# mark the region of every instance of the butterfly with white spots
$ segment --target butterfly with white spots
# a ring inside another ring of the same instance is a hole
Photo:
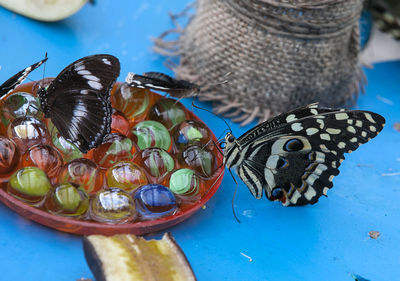
[[[372,112],[359,110],[343,110],[318,107],[318,104],[312,104],[275,117],[260,124],[236,139],[230,132],[225,136],[224,163],[227,168],[236,168],[237,173],[241,179],[247,186],[255,198],[261,198],[263,190],[270,201],[280,200],[284,206],[294,206],[316,203],[322,195],[326,196],[327,192],[333,186],[332,179],[340,173],[338,169],[344,158],[344,153],[350,153],[376,136],[384,128],[385,120],[381,115]]]
[[[52,122],[64,138],[77,146],[81,152],[86,153],[87,151],[100,145],[111,130],[112,110],[110,99],[110,92],[113,85],[120,73],[120,64],[118,59],[114,56],[101,54],[84,57],[74,62],[65,68],[50,84],[47,88],[39,88],[38,95],[40,100],[41,108],[46,118],[50,118]]]
[[[143,88],[156,90],[169,93],[172,96],[178,98],[183,98],[197,95],[200,91],[200,87],[195,84],[185,80],[179,80],[171,77],[165,74],[157,72],[147,72],[142,75],[135,74],[131,72],[129,72],[125,80],[130,86],[138,88]]]
[[[30,73],[31,72],[43,64],[47,59],[47,58],[44,59],[20,71],[16,74],[10,78],[1,85],[0,86],[0,98],[6,95],[12,91],[20,84],[25,80]]]

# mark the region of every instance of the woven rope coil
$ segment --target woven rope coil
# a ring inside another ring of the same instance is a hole
[[[358,22],[362,8],[362,0],[317,1],[313,0],[197,0],[196,5],[196,13],[190,20],[185,29],[179,28],[175,31],[182,34],[178,41],[167,42],[164,37],[168,32],[155,40],[156,51],[168,55],[180,57],[180,63],[172,69],[178,78],[189,80],[203,86],[199,100],[212,101],[216,114],[223,114],[244,125],[257,118],[262,121],[276,114],[317,101],[326,106],[338,107],[354,102],[357,97],[362,73],[358,64],[359,44],[359,31]],[[214,83],[228,76],[229,83]]]

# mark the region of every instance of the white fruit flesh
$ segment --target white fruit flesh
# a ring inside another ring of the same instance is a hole
[[[27,17],[42,21],[56,21],[61,20],[70,16],[78,11],[88,0],[0,0],[0,5],[14,12],[18,13]]]

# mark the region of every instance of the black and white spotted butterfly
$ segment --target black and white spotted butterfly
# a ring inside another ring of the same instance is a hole
[[[47,59],[47,58],[44,59],[22,70],[10,78],[1,85],[0,86],[0,98],[6,95],[16,88],[16,87],[24,81],[30,73],[31,72],[43,64]]]
[[[200,92],[200,87],[195,84],[185,80],[178,80],[171,77],[165,74],[157,72],[148,72],[141,75],[135,74],[130,71],[124,81],[132,87],[140,88],[144,88],[167,92],[172,96],[178,98],[183,98],[196,95]]]
[[[101,144],[110,131],[111,126],[112,110],[110,99],[110,91],[120,72],[120,64],[118,59],[114,56],[101,54],[84,57],[74,62],[65,68],[50,84],[47,88],[39,88],[38,95],[40,100],[41,108],[46,118],[50,118],[52,122],[64,138],[78,147],[81,152],[85,153],[89,150],[96,147]]]
[[[338,169],[344,158],[344,153],[350,153],[377,135],[384,128],[385,120],[381,115],[372,112],[359,110],[342,110],[318,107],[318,103],[283,114],[260,124],[236,139],[230,132],[225,137],[224,163],[227,168],[236,168],[237,174],[247,186],[255,198],[261,198],[264,191],[268,199],[273,201],[279,200],[286,206],[313,204],[333,186],[332,179],[340,173]]]

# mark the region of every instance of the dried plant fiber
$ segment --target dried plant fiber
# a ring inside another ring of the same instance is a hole
[[[171,31],[166,32],[155,40],[155,51],[170,56],[179,56],[179,64],[172,67],[177,78],[193,81],[203,87],[198,99],[213,102],[214,112],[233,118],[244,125],[256,119],[262,121],[276,114],[317,101],[323,106],[338,107],[352,104],[358,96],[362,74],[359,64],[359,19],[363,4],[362,0],[197,0],[195,4],[196,13],[192,16],[184,29],[178,25],[174,32],[180,33],[179,40],[167,42],[166,37]],[[227,78],[228,83],[217,83]]]

